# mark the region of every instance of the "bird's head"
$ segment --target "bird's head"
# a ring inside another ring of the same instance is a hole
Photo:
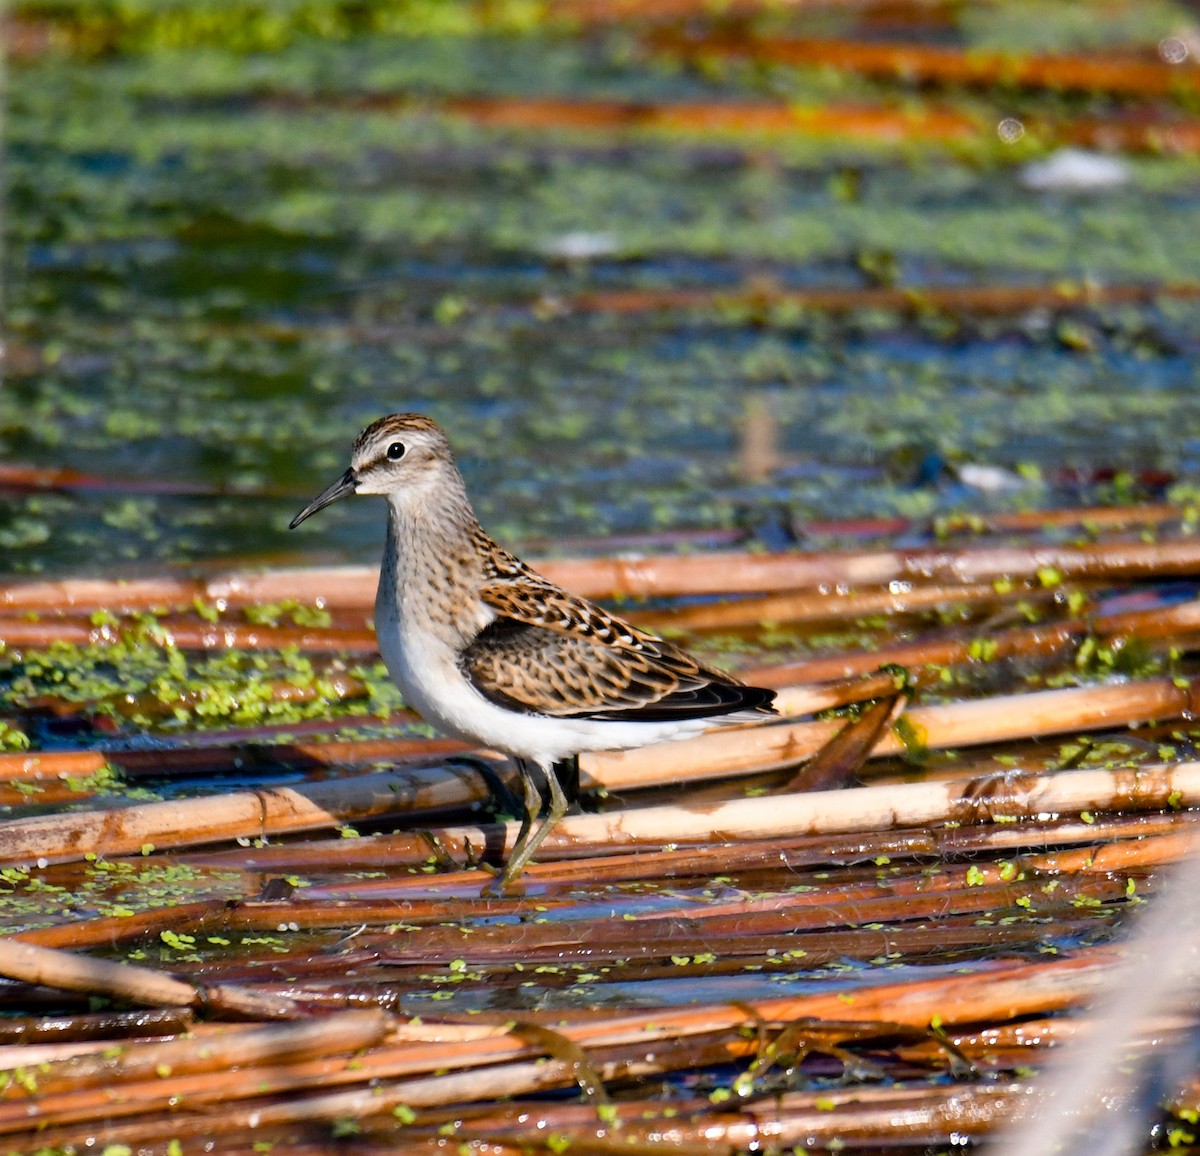
[[[366,427],[355,440],[349,469],[296,515],[288,528],[293,528],[321,509],[352,494],[391,495],[418,491],[449,475],[458,477],[446,436],[435,422],[419,414],[404,413],[386,416]]]

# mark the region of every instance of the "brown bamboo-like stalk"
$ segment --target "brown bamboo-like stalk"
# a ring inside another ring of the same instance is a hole
[[[1053,125],[1034,121],[1028,126],[1039,133],[1048,128],[1050,138],[1064,137],[1081,146],[1117,150],[1139,151],[1143,150],[1182,154],[1200,151],[1200,121],[1167,116],[1139,115],[1123,119],[1111,117],[1084,118],[1071,122],[1065,132],[1056,132]]]
[[[821,872],[823,887],[807,891],[780,891],[752,896],[737,895],[698,902],[686,901],[631,915],[623,924],[635,926],[635,934],[672,934],[676,921],[703,921],[704,931],[730,939],[786,925],[801,930],[864,924],[893,923],[962,914],[973,908],[1006,907],[1028,895],[1042,875],[1086,876],[1111,873],[1112,878],[1098,882],[1086,878],[1062,879],[1069,903],[1076,895],[1097,895],[1112,883],[1122,894],[1126,881],[1118,864],[1126,863],[1137,869],[1161,866],[1198,843],[1194,831],[1177,835],[1130,842],[1133,855],[1098,856],[1105,866],[1096,867],[1096,853],[1105,848],[1077,848],[1061,856],[1033,854],[995,862],[941,864],[934,874],[915,867],[908,872],[880,878],[878,872]],[[1031,908],[1039,911],[1062,900],[1065,892],[1059,888],[1030,900]],[[619,927],[610,932],[602,929],[588,945],[610,942],[629,930]],[[935,904],[948,898],[950,905],[940,910]],[[504,933],[488,931],[500,940]]]
[[[1150,527],[1187,521],[1188,511],[1183,507],[1161,502],[1125,507],[1092,506],[984,513],[938,515],[931,520],[899,517],[815,519],[795,522],[797,537],[874,538],[921,535],[929,539],[946,540],[956,537],[975,538],[1003,533],[1038,534],[1056,527],[1081,527],[1090,534],[1138,526]],[[565,539],[602,555],[640,548],[646,553],[663,544],[693,544],[682,539],[679,543],[659,542],[660,536],[648,535],[643,539],[614,539],[615,548],[606,550],[603,539]],[[1088,473],[1075,470],[1048,474],[1047,481],[1093,482],[1111,480],[1111,472],[1100,469]],[[710,531],[695,543],[712,549],[737,543],[739,531]],[[1146,484],[1161,485],[1170,480],[1170,475],[1147,472]]]
[[[912,744],[930,749],[971,745],[1180,717],[1196,710],[1197,683],[1161,678],[1115,685],[1074,688],[915,708],[904,716]],[[680,782],[791,766],[815,753],[841,725],[836,720],[721,729],[693,738],[628,752],[584,755],[580,764],[586,777],[614,791],[656,783]],[[873,750],[873,757],[906,753],[905,740],[889,732]]]
[[[846,786],[869,756],[887,725],[903,712],[908,698],[896,693],[878,700],[864,709],[859,718],[849,721],[794,774],[781,787],[781,793],[829,790]]]
[[[1200,574],[1200,540],[1186,538],[1159,542],[1106,542],[1083,545],[1021,544],[954,549],[939,547],[899,550],[771,554],[725,553],[627,558],[532,560],[539,572],[573,592],[592,598],[642,598],[690,595],[765,594],[824,586],[862,587],[904,581],[971,584],[1038,579],[1052,571],[1060,579],[1108,579]],[[329,567],[259,573],[233,572],[201,580],[163,578],[120,582],[92,579],[16,583],[0,588],[0,609],[18,612],[66,608],[124,610],[191,607],[194,599],[231,606],[294,600],[306,605],[368,610],[373,606],[378,574],[376,567]]]
[[[172,1035],[188,1032],[196,1025],[189,1011],[173,1008],[155,1010],[110,1011],[62,1016],[6,1017],[0,1021],[0,1047],[14,1048],[18,1047],[31,1048],[47,1043],[98,1042],[105,1045],[117,1039]]]
[[[938,532],[943,535],[975,535],[1002,532],[1039,532],[1054,527],[1085,527],[1092,531],[1139,526],[1148,527],[1186,520],[1187,512],[1184,507],[1168,503],[1147,503],[1137,506],[1084,506],[1056,509],[990,512],[942,516],[934,519]],[[911,524],[899,527],[898,533],[911,528]]]
[[[994,584],[912,586],[902,589],[887,588],[851,591],[835,587],[812,592],[779,594],[658,610],[634,611],[623,616],[636,623],[656,630],[671,629],[693,631],[729,629],[762,622],[787,623],[813,619],[856,618],[876,614],[913,614],[950,605],[987,606],[1026,596],[1033,591],[1033,585],[1027,581],[1013,586],[1012,592],[998,593]],[[1049,597],[1042,589],[1041,598]]]
[[[1077,647],[1089,633],[1104,641],[1136,639],[1143,642],[1167,639],[1174,645],[1189,643],[1200,626],[1200,601],[1190,601],[1173,606],[1070,618],[988,632],[985,637],[989,662],[1014,657],[1050,656]],[[976,654],[976,634],[961,632],[957,635],[885,645],[874,651],[853,650],[790,663],[741,670],[740,677],[751,683],[776,687],[794,682],[815,682],[849,678],[888,665],[918,668],[925,666],[953,666],[982,661]],[[917,668],[912,672],[919,682],[922,673]]]
[[[1161,97],[1200,91],[1200,71],[1189,63],[1177,67],[1152,56],[1127,52],[1072,55],[1022,56],[924,44],[801,39],[777,35],[764,39],[709,33],[701,36],[662,31],[652,34],[648,41],[654,48],[678,53],[738,57],[777,64],[839,69],[870,76],[940,84],[979,86],[1009,85],[1146,97]]]
[[[634,1151],[648,1150],[666,1134],[670,1137],[672,1151],[682,1150],[689,1153],[754,1151],[769,1144],[785,1150],[794,1146],[864,1147],[891,1152],[939,1147],[953,1136],[983,1138],[1026,1110],[1036,1094],[1027,1083],[1008,1081],[999,1084],[931,1087],[927,1084],[836,1090],[830,1097],[819,1092],[791,1093],[763,1102],[749,1102],[736,1111],[716,1111],[698,1101],[677,1105],[670,1119],[655,1119],[653,1105],[633,1102],[618,1111],[620,1142]],[[597,1124],[576,1111],[555,1122],[558,1129],[569,1131],[573,1143],[594,1156],[622,1150],[608,1138],[614,1130]],[[470,1121],[462,1130],[463,1137],[484,1143],[509,1141],[537,1147],[541,1133],[525,1121],[489,1131],[486,1121]]]
[[[1160,814],[1098,814],[1085,820],[1026,821],[1019,824],[943,827],[779,837],[669,849],[640,848],[635,857],[616,854],[533,863],[527,870],[529,884],[595,885],[648,878],[671,880],[758,869],[869,862],[882,855],[892,859],[929,858],[941,860],[1025,851],[1032,854],[1047,847],[1120,840],[1114,847],[1139,847],[1162,835],[1172,835],[1195,826],[1200,817],[1183,811]],[[336,857],[342,870],[379,869],[414,862],[425,848],[411,836],[380,836],[357,841],[349,847],[326,840],[232,851],[186,853],[181,858],[190,863],[225,867],[244,864],[259,871],[300,871],[317,869]],[[325,884],[304,890],[307,898],[366,898],[389,895],[401,898],[434,886],[441,895],[470,895],[477,877],[465,872],[423,880],[401,877]],[[99,942],[107,942],[108,931],[98,932]],[[90,936],[75,923],[76,935]],[[21,933],[40,937],[45,931]],[[570,849],[563,847],[557,853],[569,855]]]
[[[258,767],[316,771],[333,768],[352,768],[372,764],[433,764],[445,756],[461,753],[469,749],[468,745],[458,740],[438,738],[415,738],[336,740],[325,742],[252,742],[227,745],[224,740],[230,731],[212,732],[218,743],[164,750],[110,751],[110,761],[127,775],[200,774],[242,769],[248,761]],[[408,721],[413,717],[409,711],[389,716],[386,721],[391,725]],[[280,732],[300,730],[295,724],[281,724]]]
[[[788,289],[759,284],[733,290],[691,289],[641,289],[593,291],[567,299],[564,306],[576,312],[621,314],[744,307],[762,310],[781,307],[834,313],[875,310],[912,314],[934,311],[979,314],[1013,314],[1036,308],[1076,308],[1086,305],[1146,303],[1160,297],[1192,299],[1200,294],[1200,286],[1190,281],[1149,286],[1119,285],[943,286]]]
[[[692,842],[721,842],[740,838],[763,839],[809,833],[829,833],[916,826],[944,821],[977,822],[1000,816],[1009,819],[1056,813],[1149,809],[1200,804],[1200,763],[1143,766],[1136,769],[1072,771],[1040,776],[1015,776],[983,783],[920,783],[738,800],[698,807],[653,807],[593,816],[571,816],[563,820],[543,845],[543,856],[589,844],[614,849]],[[460,850],[479,835],[476,828],[447,828],[436,833],[448,850]]]
[[[14,933],[10,939],[48,947],[114,947],[122,943],[142,941],[166,929],[195,935],[212,930],[224,933],[277,931],[281,924],[309,930],[393,924],[400,918],[414,925],[485,916],[490,917],[521,914],[526,906],[521,898],[485,898],[457,899],[445,894],[435,899],[412,897],[398,901],[392,898],[324,899],[308,901],[308,888],[289,901],[249,899],[237,902],[214,900],[149,909],[131,916],[101,916],[83,920],[58,923]],[[549,911],[566,905],[567,901],[542,898],[538,905]]]
[[[715,554],[634,560],[562,561],[553,568],[554,580],[570,589],[593,596],[622,597],[661,597],[684,594],[765,593],[827,585],[864,586],[909,581],[971,584],[1025,579],[1052,580],[1133,578],[1200,574],[1200,540],[1181,539],[1158,543],[1110,542],[1076,546],[1029,544],[960,549],[932,548],[870,552],[832,552],[821,554]]]
[[[529,130],[613,131],[618,130],[755,134],[808,133],[896,143],[917,138],[927,141],[963,142],[980,134],[978,120],[953,109],[928,107],[903,111],[885,107],[849,106],[794,107],[776,102],[704,102],[653,104],[615,100],[584,100],[567,98],[481,95],[448,97],[439,103],[440,110],[482,126]],[[408,93],[381,93],[319,100],[320,105],[378,113],[403,110],[414,103]],[[291,94],[263,96],[260,103],[278,111],[297,112],[313,107],[313,98]]]
[[[44,807],[78,802],[95,797],[96,791],[87,785],[50,781],[19,781],[15,783],[0,783],[0,806],[12,812],[26,806]]]
[[[185,1007],[258,1018],[293,1018],[300,1013],[292,1001],[279,997],[268,997],[234,987],[222,987],[204,990],[160,972],[135,965],[101,960],[21,942],[9,937],[0,939],[0,973],[8,978],[65,990],[103,995],[155,1007]]]
[[[131,806],[115,812],[91,811],[15,820],[4,825],[0,862],[23,864],[76,861],[87,853],[129,854],[148,844],[159,847],[196,845],[225,839],[313,829],[395,813],[481,801],[488,795],[481,777],[466,770],[418,769],[348,777],[296,787],[272,787],[229,795]],[[1121,685],[1052,691],[915,709],[905,716],[911,736],[924,748],[956,746],[1176,717],[1195,709],[1194,688],[1166,678]],[[839,729],[838,721],[733,728],[711,732],[696,738],[630,752],[587,756],[580,762],[588,780],[617,790],[792,766],[815,753]],[[876,756],[905,752],[904,741],[888,733],[871,753]],[[460,852],[470,835],[458,829],[450,837]],[[505,840],[515,833],[516,824],[510,824]]]
[[[587,1049],[643,1042],[655,1049],[671,1039],[753,1024],[811,1018],[862,1021],[881,1020],[924,1027],[935,1015],[945,1024],[1012,1019],[1026,1011],[1041,1014],[1077,1004],[1101,984],[1114,956],[1110,949],[1086,949],[1074,959],[1045,964],[998,967],[970,975],[866,989],[847,999],[834,995],[787,997],[739,1005],[716,1005],[558,1025],[557,1030],[568,1040]],[[363,1055],[352,1069],[326,1062],[311,1063],[252,1085],[225,1080],[209,1091],[227,1101],[252,1091],[292,1088],[286,1100],[240,1106],[226,1101],[223,1111],[226,1127],[267,1126],[276,1123],[372,1116],[398,1108],[443,1105],[525,1094],[539,1089],[573,1084],[578,1077],[573,1064],[553,1059],[534,1062],[519,1058],[530,1050],[522,1041],[510,1036],[454,1044],[376,1049]],[[128,1099],[100,1107],[109,1116],[156,1110],[171,1101],[186,1105],[205,1076],[174,1080],[169,1090],[154,1084],[128,1088]],[[405,1079],[400,1082],[299,1097],[293,1093],[301,1088],[324,1087],[350,1079],[359,1083],[441,1070],[450,1074]],[[41,1134],[46,1144],[63,1143],[67,1133],[46,1129]],[[84,1102],[73,1113],[76,1119],[90,1119],[98,1110]],[[662,1071],[661,1061],[646,1060],[641,1072]],[[105,1134],[112,1141],[124,1135],[112,1129]],[[64,1104],[57,1119],[71,1115]]]
[[[466,744],[456,740],[433,738],[403,738],[237,745],[218,744],[148,750],[97,752],[83,750],[42,752],[36,755],[0,753],[0,782],[50,782],[93,775],[111,765],[128,775],[208,774],[244,768],[248,761],[259,767],[313,770],[388,762],[431,761],[469,749]],[[853,700],[853,680],[844,685],[838,683],[825,695],[816,687],[810,701],[835,706]],[[867,692],[874,688],[874,680],[864,679],[861,683]],[[402,722],[410,715],[392,715],[387,722]],[[219,739],[225,739],[229,731],[212,732]],[[297,725],[287,724],[288,733],[303,729]],[[823,704],[812,709],[827,709]]]
[[[300,787],[271,786],[225,795],[136,805],[116,810],[82,811],[17,820],[4,824],[0,862],[30,865],[79,860],[89,853],[110,855],[131,854],[145,846],[174,847],[321,828],[406,811],[457,805],[488,798],[488,790],[480,776],[467,770],[440,768],[433,770],[412,769],[351,776],[332,781],[307,783]]]
[[[799,107],[776,102],[678,102],[656,105],[639,102],[503,96],[466,96],[447,98],[437,108],[480,125],[531,131],[613,131],[761,135],[766,136],[803,134],[899,144],[910,141],[947,144],[992,142],[993,121],[951,108],[926,105],[915,111],[891,106],[852,104]],[[1157,151],[1193,151],[1200,146],[1200,122],[1179,117],[1144,115],[1124,121],[1115,118],[1036,122],[1033,126],[1041,139],[1087,144],[1107,142],[1107,147]],[[292,93],[263,95],[259,103],[275,111],[299,113],[317,106],[383,113],[411,108],[414,100],[408,93],[377,93],[354,97],[317,98]],[[1015,308],[1002,287],[995,293],[1003,302],[998,311],[1007,312]]]
[[[940,668],[964,665],[972,661],[971,639],[957,633],[953,636],[887,644],[874,651],[857,649],[831,653],[824,656],[769,666],[758,666],[739,671],[739,677],[750,684],[770,687],[798,683],[821,683],[863,676],[883,665],[907,668],[915,686],[927,685],[929,680],[922,667]],[[1081,640],[1083,632],[1058,623],[1050,623],[1043,627],[1017,628],[990,636],[997,646],[991,658],[1002,660],[1017,654],[1049,656],[1073,648]]]
[[[793,1092],[720,1110],[700,1100],[673,1103],[669,1117],[652,1101],[621,1101],[616,1114],[620,1127],[601,1124],[576,1107],[556,1108],[551,1134],[571,1136],[571,1146],[594,1156],[613,1156],[620,1151],[651,1152],[668,1137],[671,1151],[690,1156],[715,1153],[755,1151],[770,1146],[785,1150],[798,1146],[806,1149],[850,1148],[891,1153],[941,1148],[951,1136],[978,1139],[988,1136],[1025,1109],[1036,1096],[1028,1084],[1011,1080],[993,1084],[933,1086],[924,1081],[916,1084],[894,1083],[885,1088],[834,1089],[832,1096],[817,1092]],[[526,1151],[546,1151],[543,1119],[536,1126],[512,1113],[496,1112],[484,1118],[468,1120],[455,1134],[465,1143],[522,1145]]]
[[[896,675],[888,670],[825,683],[806,685],[784,685],[778,690],[774,704],[781,717],[796,718],[892,694],[896,689]],[[761,685],[771,686],[770,681]]]
[[[64,921],[15,933],[9,939],[49,948],[115,947],[120,943],[140,940],[166,930],[193,934],[201,930],[223,928],[228,922],[231,904],[225,900],[212,899],[141,910],[131,915],[99,917],[83,921]]]
[[[0,752],[0,781],[6,782],[56,780],[69,777],[80,778],[96,774],[106,768],[108,761],[104,753],[97,751],[78,750],[78,751],[27,753]]]
[[[1040,872],[1121,873],[1158,868],[1184,860],[1196,853],[1200,843],[1194,830],[1154,836],[1134,840],[1124,840],[1092,847],[1021,856],[1020,865]],[[1002,868],[982,866],[980,875],[985,881],[1000,875]]]
[[[188,1037],[173,1040],[122,1043],[116,1054],[89,1054],[47,1064],[38,1072],[37,1099],[47,1096],[161,1076],[164,1067],[172,1076],[229,1069],[288,1064],[315,1058],[353,1052],[382,1043],[389,1033],[390,1017],[374,1008],[341,1012],[315,1019],[245,1028],[206,1035],[202,1048]],[[20,1103],[25,1090],[18,1084],[6,1099]],[[35,1120],[40,1113],[36,1105],[26,1103],[26,1109]]]
[[[709,878],[715,873],[820,864],[869,862],[881,855],[891,858],[947,858],[1167,834],[1189,826],[1194,820],[1188,812],[1093,815],[1090,823],[1077,819],[1031,820],[1020,824],[902,829],[785,836],[662,849],[640,848],[637,855],[622,855],[616,847],[597,858],[563,847],[554,852],[564,858],[539,862],[528,868],[530,881],[584,886],[650,877],[674,880],[694,877]],[[181,851],[174,858],[196,866],[270,873],[315,871],[335,859],[343,871],[393,868],[420,862],[428,842],[411,834],[369,836],[358,840],[313,839],[295,843],[210,851]],[[328,898],[410,894],[424,886],[440,895],[471,895],[476,876],[464,872],[415,881],[405,876],[322,884],[306,890],[306,894]]]

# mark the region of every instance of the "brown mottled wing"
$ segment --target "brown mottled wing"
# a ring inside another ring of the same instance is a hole
[[[555,716],[648,721],[710,717],[763,708],[769,714],[774,692],[741,684],[735,678],[703,666],[682,650],[619,619],[599,607],[527,574],[523,581],[494,583],[485,587],[481,596],[498,614],[464,652],[459,665],[480,694],[510,709]]]

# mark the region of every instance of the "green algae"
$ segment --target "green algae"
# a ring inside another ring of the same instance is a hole
[[[28,750],[30,746],[30,740],[25,731],[5,721],[0,721],[0,751],[8,751],[12,752]]]
[[[322,673],[312,659],[294,647],[273,651],[192,652],[179,648],[156,617],[136,614],[125,619],[104,613],[95,618],[109,637],[83,645],[56,642],[45,648],[0,651],[0,709],[28,709],[47,699],[144,728],[171,730],[295,722],[334,715],[353,720],[384,718],[401,707],[399,695],[381,663],[337,663],[342,669],[364,684],[364,695],[346,698],[332,680],[335,672]],[[286,610],[300,625],[314,625],[327,619],[323,612],[293,604],[273,604],[249,609],[250,621],[275,622]],[[300,697],[281,694],[279,688],[304,692]]]
[[[1136,47],[1155,48],[1162,39],[1177,33],[1186,21],[1186,8],[1170,0],[1146,0],[1134,6],[1115,5],[1106,8],[1103,19],[1096,19],[1096,14],[1067,0],[1029,0],[1018,6],[1000,4],[966,6],[960,16],[960,27],[979,50],[1048,54]]]
[[[224,51],[238,54],[277,51],[299,38],[316,37],[339,39],[370,34],[416,36],[519,32],[542,25],[553,9],[538,0],[503,0],[483,6],[446,0],[379,0],[369,5],[346,0],[239,0],[233,4],[217,0],[62,0],[23,0],[16,6],[22,17],[50,21],[77,53],[151,52],[218,44]]]
[[[1,934],[11,934],[37,926],[95,918],[130,918],[140,912],[210,899],[238,898],[245,883],[242,873],[201,868],[178,862],[153,859],[109,861],[93,856],[68,875],[59,870],[0,868],[0,907],[3,911]]]

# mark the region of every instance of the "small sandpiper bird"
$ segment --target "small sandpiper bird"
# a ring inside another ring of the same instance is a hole
[[[741,722],[773,714],[774,691],[746,685],[703,664],[679,648],[552,584],[492,540],[478,523],[444,433],[432,420],[417,414],[394,414],[373,422],[355,440],[349,469],[291,520],[291,529],[324,507],[353,494],[383,495],[388,502],[388,530],[374,612],[378,643],[387,668],[408,703],[444,733],[514,757],[523,784],[524,810],[519,833],[498,884],[501,891],[514,881],[570,805],[561,783],[577,794],[579,752],[628,749],[689,735],[716,723]],[[550,793],[547,816],[534,834],[530,830],[543,805],[534,768],[540,769]]]

